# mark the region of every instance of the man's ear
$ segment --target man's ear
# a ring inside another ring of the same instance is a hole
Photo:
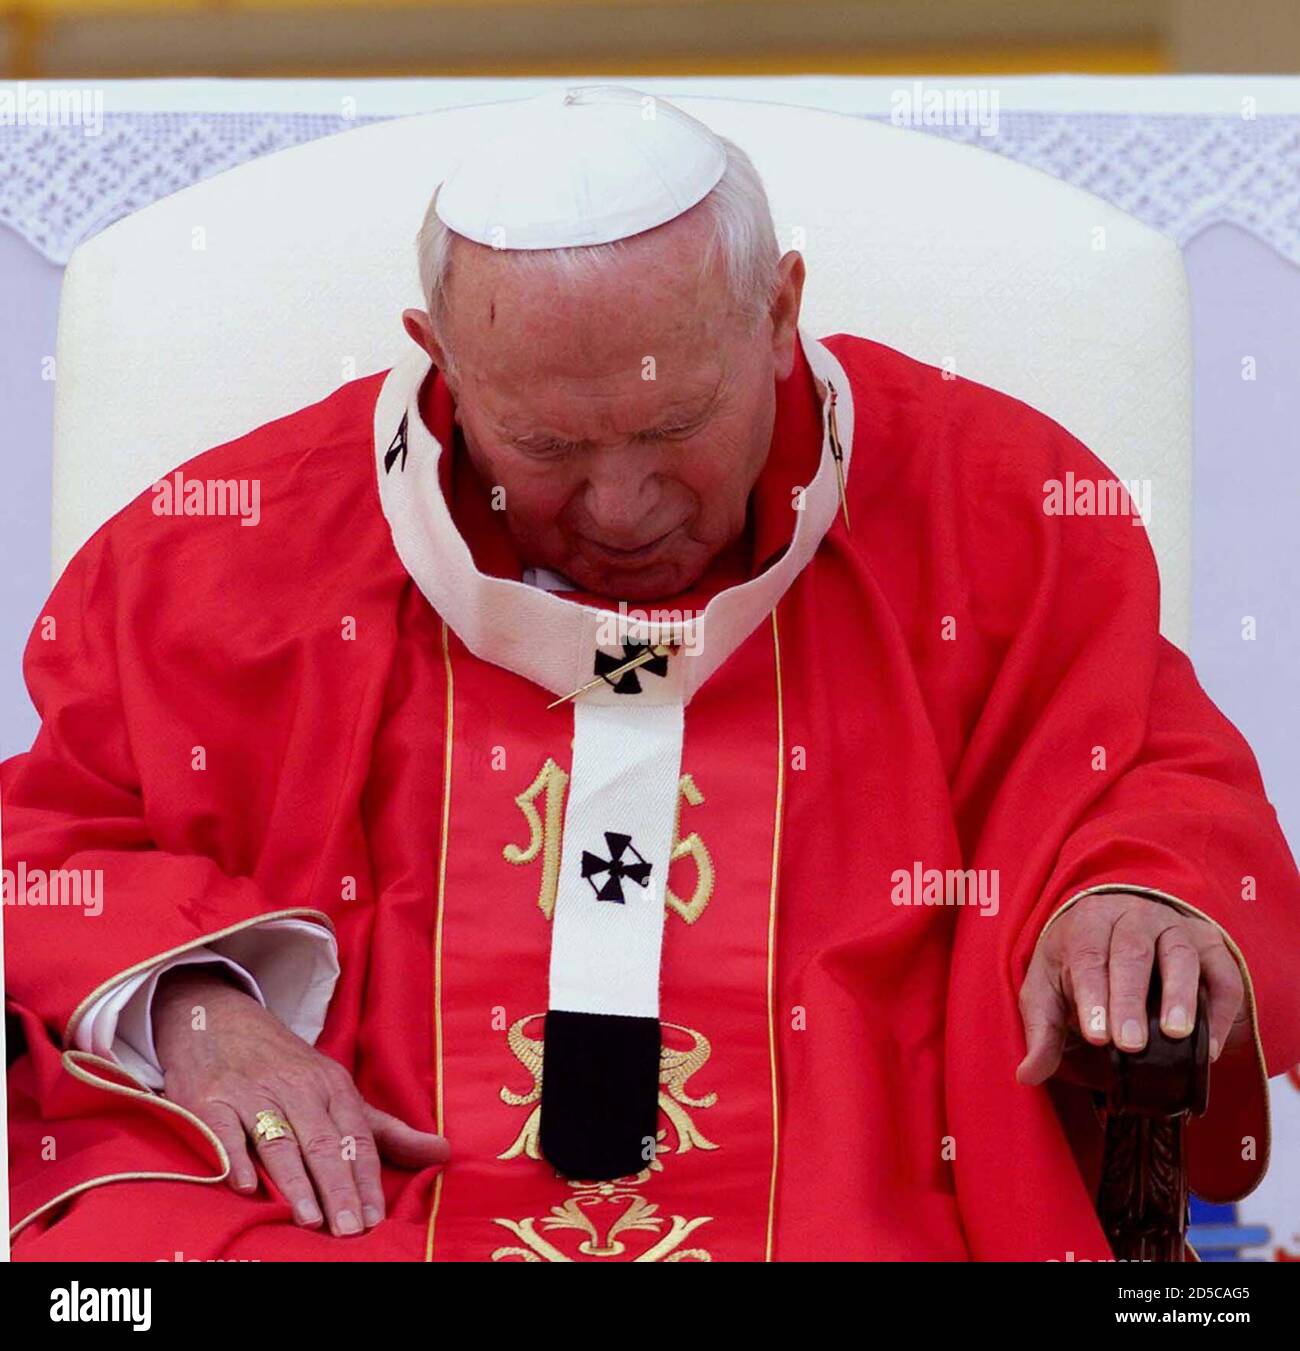
[[[778,286],[770,307],[769,313],[772,324],[772,338],[776,379],[787,379],[793,369],[795,357],[794,345],[797,340],[797,332],[805,274],[805,265],[801,253],[790,251],[780,259]]]
[[[446,364],[441,347],[436,338],[428,315],[425,311],[415,308],[408,308],[402,314],[403,326],[411,340],[427,354],[438,369],[445,370]]]
[[[450,370],[443,351],[434,334],[428,313],[415,307],[404,311],[402,315],[403,327],[414,343],[429,355],[435,369],[442,372],[453,394],[453,420],[458,425],[462,425],[461,411],[457,390],[455,373]]]

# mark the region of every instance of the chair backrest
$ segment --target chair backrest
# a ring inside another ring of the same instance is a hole
[[[1173,242],[1092,195],[986,150],[862,119],[777,104],[685,96],[675,101],[750,153],[768,188],[782,246],[800,248],[809,266],[802,323],[815,336],[852,331],[1005,391],[1047,412],[1092,448],[1120,478],[1152,483],[1149,528],[1162,573],[1162,629],[1186,648],[1190,629],[1190,310],[1182,257]],[[420,301],[412,243],[428,199],[467,136],[479,133],[508,106],[497,102],[373,124],[256,160],[175,194],[113,225],[78,249],[65,275],[58,341],[54,461],[54,564],[56,572],[110,514],[190,455],[310,402],[357,375],[386,368],[405,348],[399,310]]]

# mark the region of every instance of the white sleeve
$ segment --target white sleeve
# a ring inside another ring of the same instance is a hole
[[[165,971],[181,965],[218,962],[228,967],[244,984],[247,990],[301,1038],[313,1045],[320,1034],[339,973],[336,941],[332,933],[318,924],[299,919],[271,919],[156,964],[98,998],[79,1022],[74,1039],[77,1049],[92,1052],[119,1064],[149,1088],[161,1089],[165,1080],[157,1058],[152,1025],[152,1001],[158,980]]]

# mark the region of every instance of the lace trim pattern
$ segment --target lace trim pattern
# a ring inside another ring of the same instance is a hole
[[[918,127],[1007,156],[1092,192],[1183,244],[1209,225],[1226,222],[1247,230],[1300,265],[1300,115],[1246,118],[1218,115],[1014,112],[1000,114],[994,136],[973,125]],[[0,125],[0,219],[52,261],[65,264],[77,245],[115,221],[171,193],[258,156],[383,119],[300,113],[176,113],[114,113],[103,118],[102,133],[92,136],[76,126]]]

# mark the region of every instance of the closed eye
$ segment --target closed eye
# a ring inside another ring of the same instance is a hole
[[[567,442],[555,442],[535,443],[517,442],[516,445],[519,450],[527,454],[542,456],[556,456],[574,452],[582,448],[577,443]]]
[[[651,442],[662,440],[684,439],[698,431],[703,424],[699,422],[657,429],[653,431],[638,434],[636,440]]]
[[[514,444],[523,453],[541,456],[556,456],[578,452],[585,448],[585,444],[566,441],[531,442],[518,439]],[[644,444],[667,440],[685,439],[694,434],[703,426],[703,420],[690,423],[674,425],[636,434],[633,439]]]

